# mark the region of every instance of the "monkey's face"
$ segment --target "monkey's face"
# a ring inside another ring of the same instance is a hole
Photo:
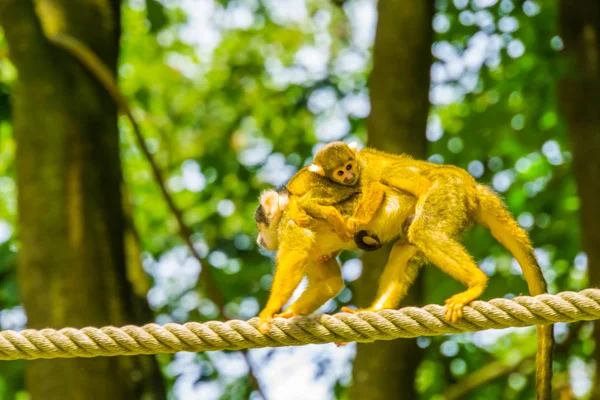
[[[357,161],[357,142],[347,144],[343,142],[332,142],[325,146],[315,154],[314,161],[309,170],[320,174],[339,184],[348,186],[352,186],[356,184],[360,176],[359,165]]]
[[[352,158],[344,163],[338,168],[334,169],[329,177],[332,180],[338,183],[343,185],[352,186],[356,184],[360,175],[358,167],[358,164],[354,158]]]
[[[258,245],[268,251],[275,251],[279,246],[278,229],[279,223],[283,209],[287,204],[289,196],[285,193],[279,193],[273,190],[266,190],[261,195],[259,201],[259,205],[255,213],[254,218],[259,231],[257,239]]]

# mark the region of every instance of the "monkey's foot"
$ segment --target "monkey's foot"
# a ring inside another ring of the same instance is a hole
[[[288,319],[292,317],[297,316],[304,315],[299,313],[298,313],[293,310],[287,309],[281,313],[277,314],[274,315],[275,318],[283,318]]]
[[[367,312],[373,312],[377,310],[370,308],[353,309],[348,307],[347,307],[341,307],[341,311],[353,314],[364,311]]]
[[[269,332],[271,328],[272,324],[273,318],[261,318],[260,322],[259,323],[258,330],[263,334],[265,334]]]
[[[462,293],[455,295],[445,301],[446,307],[445,318],[451,322],[455,322],[459,319],[463,317],[463,310],[464,306],[470,303],[473,299],[469,296],[467,296]]]

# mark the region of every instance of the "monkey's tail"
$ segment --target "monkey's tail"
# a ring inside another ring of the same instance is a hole
[[[477,221],[488,228],[492,234],[505,248],[509,250],[519,263],[521,267],[531,295],[536,295],[547,293],[547,285],[534,253],[533,248],[527,233],[518,224],[495,192],[483,185],[477,185],[478,197],[480,201],[476,217]],[[551,399],[552,355],[554,341],[552,325],[537,325],[538,343],[536,365],[537,399]]]

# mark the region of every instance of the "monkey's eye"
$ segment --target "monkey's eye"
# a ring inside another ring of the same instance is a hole
[[[344,172],[342,170],[338,170],[337,173],[338,176],[340,176],[344,175]]]
[[[352,164],[348,164],[346,167],[346,171],[347,169],[348,171],[352,169]]]

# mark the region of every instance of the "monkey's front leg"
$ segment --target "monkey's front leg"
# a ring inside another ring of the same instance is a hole
[[[364,187],[358,207],[353,216],[348,219],[346,227],[350,233],[354,234],[358,230],[359,226],[368,224],[379,208],[383,200],[386,188],[386,187],[379,182],[375,182]]]
[[[273,280],[270,296],[265,307],[258,315],[261,320],[259,330],[264,333],[268,331],[273,317],[283,306],[290,298],[296,288],[302,280],[308,260],[308,252],[310,248],[310,243],[303,243],[303,240],[310,241],[309,239],[298,236],[295,241],[282,242],[278,251],[276,262],[277,266]]]
[[[287,308],[283,313],[276,315],[276,317],[288,318],[299,315],[309,315],[315,311],[328,300],[336,296],[344,287],[340,266],[337,259],[333,258],[325,262],[311,262],[307,265],[306,272],[308,280],[308,286],[299,299]]]
[[[446,300],[446,317],[450,322],[455,322],[463,316],[463,308],[471,302],[481,296],[487,285],[487,277],[478,267],[469,254],[460,243],[455,240],[449,239],[446,235],[429,232],[423,227],[421,232],[411,232],[414,225],[409,228],[409,240],[419,248],[429,260],[445,272],[454,278],[467,286],[467,290],[461,293],[457,294]]]

